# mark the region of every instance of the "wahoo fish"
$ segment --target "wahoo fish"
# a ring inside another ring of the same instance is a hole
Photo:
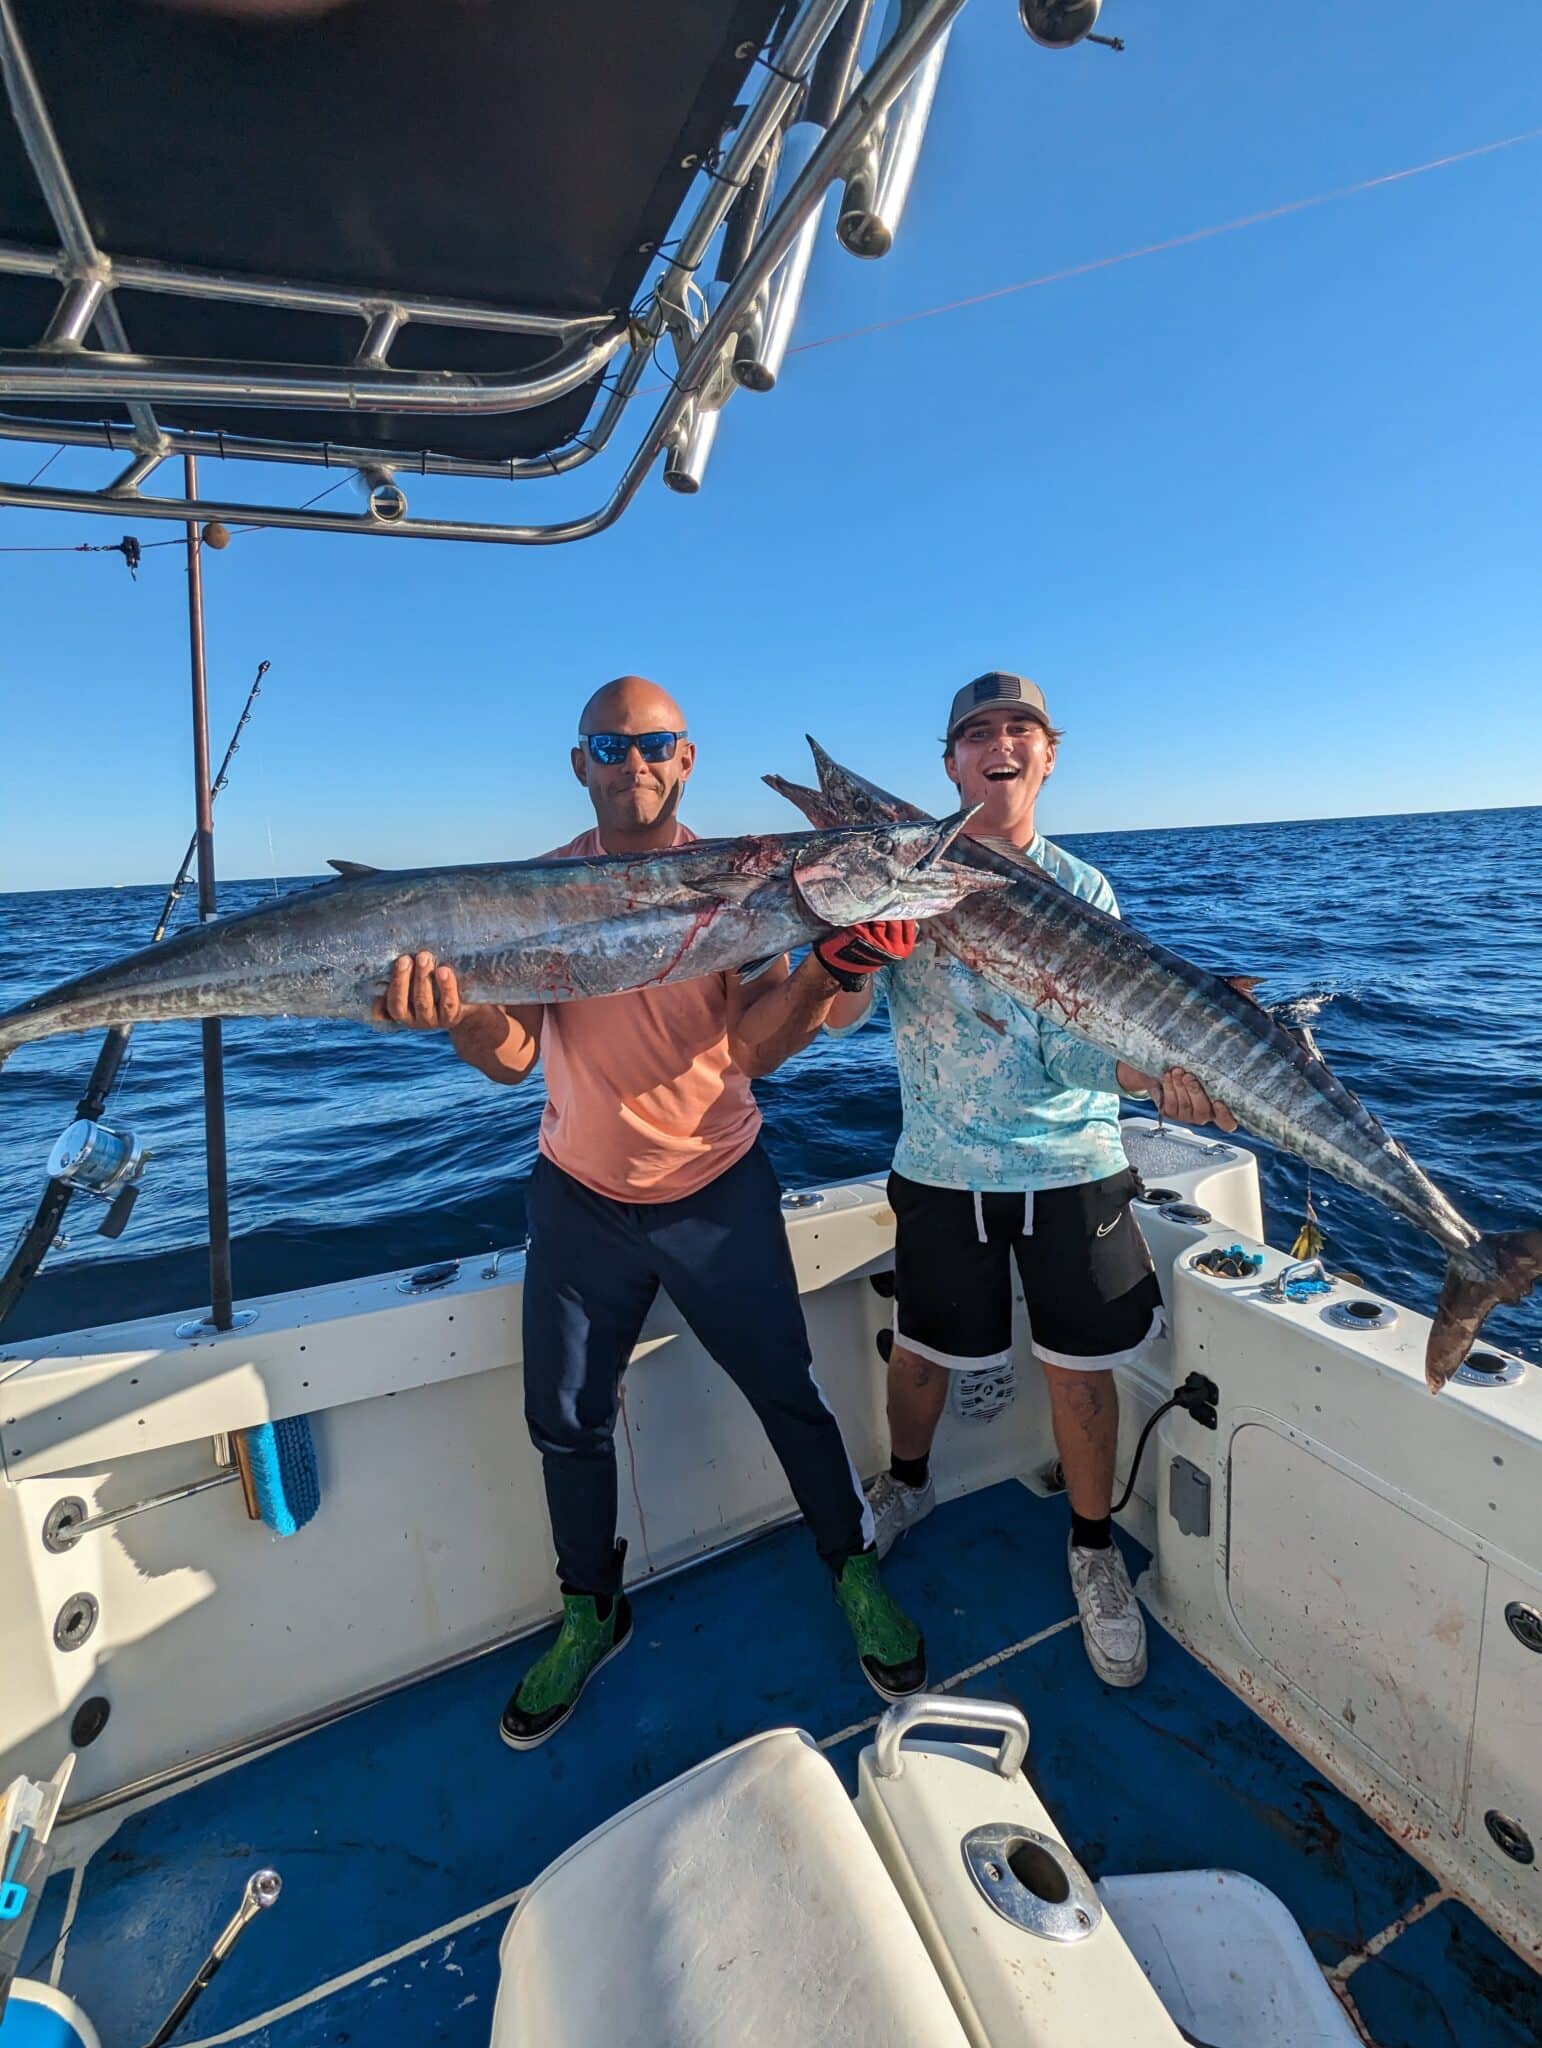
[[[1426,1383],[1438,1393],[1467,1355],[1486,1317],[1496,1306],[1524,1301],[1542,1271],[1542,1228],[1481,1235],[1330,1069],[1308,1033],[1293,1033],[1240,986],[1189,962],[1064,889],[1017,848],[966,836],[953,851],[956,859],[1013,884],[995,895],[970,898],[929,926],[930,938],[1010,996],[1148,1075],[1182,1066],[1249,1131],[1378,1201],[1435,1240],[1448,1254],[1446,1274],[1426,1352]],[[836,763],[810,738],[820,784],[817,791],[766,776],[816,826],[922,820],[926,814]]]
[[[62,1033],[177,1019],[297,1016],[367,1019],[397,957],[424,947],[457,967],[467,1000],[512,1004],[553,1003],[665,984],[764,962],[840,926],[883,917],[929,918],[1001,879],[942,858],[971,810],[945,820],[701,841],[647,856],[613,856],[391,871],[332,861],[341,877],[247,912],[215,920],[45,991],[0,1014],[0,1062],[24,1043]]]

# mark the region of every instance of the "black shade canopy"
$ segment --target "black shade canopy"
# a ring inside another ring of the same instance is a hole
[[[696,175],[721,140],[752,65],[782,10],[771,0],[349,0],[308,16],[228,14],[152,0],[12,0],[91,233],[110,257],[514,309],[584,315],[629,308]],[[488,460],[542,455],[569,440],[589,413],[597,378],[532,411],[426,417],[159,404],[162,423],[314,444],[333,441],[409,456],[423,449]],[[343,366],[360,348],[360,322],[352,317],[121,289],[114,295],[133,350],[144,355]],[[550,357],[553,339],[411,322],[390,350],[392,368],[513,373]],[[0,240],[53,252],[60,242],[16,129],[0,108]],[[50,279],[0,275],[0,348],[34,346],[59,296]],[[11,415],[127,420],[123,409],[11,402]]]

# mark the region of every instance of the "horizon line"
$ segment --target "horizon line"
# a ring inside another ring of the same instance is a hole
[[[1137,837],[1169,832],[1216,832],[1250,830],[1265,826],[1369,822],[1382,819],[1413,819],[1542,811],[1542,804],[1455,805],[1441,809],[1406,812],[1393,810],[1343,814],[1318,814],[1310,817],[1266,818],[1192,825],[1179,824],[1137,827],[1077,827],[1061,834],[1061,839]],[[125,889],[165,890],[169,885],[164,880],[152,882],[87,883],[46,885],[32,888],[0,889],[0,900],[16,896],[58,893],[83,893]],[[280,879],[331,880],[336,876],[321,876],[319,870],[297,870],[292,877],[279,877],[270,872],[247,875],[222,875],[219,881],[232,884],[273,883]],[[448,862],[431,865],[454,865]]]

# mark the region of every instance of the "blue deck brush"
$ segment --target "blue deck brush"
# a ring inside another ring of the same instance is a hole
[[[309,1419],[302,1416],[256,1425],[244,1431],[255,1498],[263,1523],[279,1537],[292,1536],[313,1518],[320,1505],[320,1487],[314,1440]]]

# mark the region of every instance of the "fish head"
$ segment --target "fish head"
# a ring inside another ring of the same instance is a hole
[[[943,857],[977,806],[943,820],[883,825],[823,833],[793,866],[792,879],[801,904],[814,919],[833,928],[884,919],[924,919],[950,911],[965,897],[983,889],[1008,886],[1002,877],[969,869]]]
[[[927,814],[836,762],[811,735],[806,735],[816,768],[821,792],[845,824],[876,824],[884,822],[921,822]]]

